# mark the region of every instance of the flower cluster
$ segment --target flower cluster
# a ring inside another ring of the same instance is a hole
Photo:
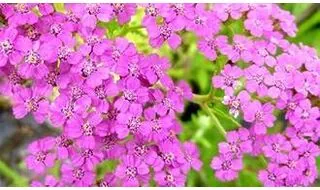
[[[268,167],[259,173],[259,178],[265,186],[307,186],[313,183],[317,177],[317,171],[315,159],[320,153],[318,144],[320,137],[320,114],[317,100],[320,96],[320,62],[315,49],[301,44],[297,45],[289,42],[285,39],[286,35],[293,36],[296,29],[291,15],[275,6],[260,6],[248,7],[234,4],[229,6],[231,20],[243,19],[244,29],[244,34],[237,34],[233,36],[230,43],[227,36],[221,35],[211,37],[210,41],[200,41],[199,48],[209,59],[213,60],[219,55],[226,56],[229,61],[224,67],[220,74],[212,78],[213,87],[222,89],[225,95],[222,103],[228,107],[230,114],[235,117],[242,116],[244,128],[228,133],[227,141],[219,144],[220,155],[212,160],[211,166],[216,172],[216,176],[223,181],[235,180],[238,171],[242,168],[241,161],[241,155],[248,154],[255,156],[263,156],[269,160]],[[275,134],[269,134],[268,129],[275,128],[277,119],[283,115],[285,121]],[[221,19],[221,13],[217,10],[216,15]],[[250,38],[247,33],[252,34]]]
[[[151,47],[160,49],[166,42],[173,51],[183,43],[182,34],[187,31],[196,34],[199,52],[212,61],[222,56],[228,59],[219,75],[213,76],[212,81],[213,87],[224,92],[223,102],[229,109],[230,115],[242,118],[242,128],[227,133],[225,142],[219,143],[219,155],[213,158],[211,165],[220,181],[228,181],[236,179],[239,171],[245,167],[242,161],[244,155],[259,156],[269,161],[267,168],[259,172],[259,178],[265,186],[306,186],[312,184],[318,176],[315,159],[320,153],[318,144],[320,137],[320,117],[318,99],[320,95],[320,62],[315,49],[301,44],[297,45],[289,42],[286,37],[295,35],[297,29],[292,15],[273,4],[127,4],[116,3],[112,4],[65,4],[63,11],[57,11],[52,4],[0,4],[0,17],[4,25],[0,29],[0,94],[11,98],[14,116],[19,119],[31,114],[38,123],[48,122],[59,131],[59,135],[40,139],[30,144],[26,161],[27,168],[35,172],[32,186],[148,186],[152,182],[159,186],[184,186],[188,172],[192,169],[199,171],[202,165],[197,147],[193,142],[181,142],[177,136],[182,130],[176,115],[184,111],[184,102],[193,98],[192,90],[185,81],[173,81],[167,73],[171,66],[169,60],[156,54],[144,54],[138,51],[133,43],[122,36],[107,38],[110,29],[101,25],[113,22],[118,23],[120,27],[128,24],[138,8],[145,11],[140,25],[146,30]],[[106,161],[114,161],[116,166],[112,173],[106,173],[101,180],[97,175],[97,167]],[[49,169],[55,166],[57,162],[61,163],[59,179],[46,173]],[[242,24],[243,31],[235,35],[231,25],[233,21]],[[275,129],[277,120],[282,114],[284,123],[280,129]],[[271,128],[278,131],[272,135],[269,131]]]
[[[191,88],[184,82],[174,83],[166,73],[170,66],[169,60],[156,54],[145,55],[138,52],[134,44],[123,38],[108,39],[105,35],[105,29],[98,27],[97,22],[106,22],[116,19],[120,25],[129,22],[136,9],[135,4],[66,4],[64,13],[55,11],[51,4],[2,4],[1,15],[5,18],[6,24],[1,30],[0,38],[1,68],[1,94],[11,98],[14,115],[18,120],[31,113],[38,123],[48,122],[60,132],[59,136],[42,138],[29,145],[26,160],[27,168],[35,172],[33,186],[147,186],[152,179],[158,186],[183,186],[189,169],[200,170],[202,165],[196,145],[190,142],[180,142],[177,137],[182,128],[175,117],[176,113],[181,113],[184,108],[184,101],[192,98]],[[97,179],[96,169],[99,164],[111,160],[118,162],[114,173],[107,173],[103,179]],[[46,176],[48,169],[53,167],[58,160],[62,164],[60,169],[61,177],[57,179],[50,175]]]

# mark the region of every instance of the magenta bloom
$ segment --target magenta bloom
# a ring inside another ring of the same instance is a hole
[[[144,111],[144,116],[146,120],[142,123],[141,128],[141,134],[146,137],[146,139],[157,142],[162,142],[168,135],[169,137],[169,129],[172,125],[172,118],[168,116],[160,117],[158,118],[156,114],[156,110],[155,109],[149,108]]]
[[[208,38],[200,39],[198,42],[198,47],[199,51],[203,53],[210,61],[214,61],[217,57],[217,51],[222,47],[226,46],[228,43],[228,41],[227,36],[221,35],[218,36],[214,38]]]
[[[49,108],[49,102],[45,97],[47,94],[47,89],[42,88],[37,86],[33,86],[32,88],[21,88],[18,93],[16,93],[13,99],[14,102],[13,111],[14,116],[18,119],[25,117],[28,113],[32,113],[37,123],[43,123],[47,116],[47,111]]]
[[[134,80],[128,80],[124,83],[125,86],[123,90],[123,94],[120,98],[116,100],[114,104],[115,108],[116,108],[122,112],[130,111],[131,112],[137,114],[137,115],[142,113],[143,109],[143,104],[149,100],[149,98],[148,89],[142,86]]]
[[[96,107],[96,111],[100,112],[101,113],[106,113],[109,109],[109,103],[107,99],[109,97],[113,97],[117,95],[119,91],[119,88],[116,83],[114,83],[112,79],[107,79],[109,80],[104,80],[101,85],[97,86],[98,87],[86,89],[86,91],[90,97],[92,101],[92,105]]]
[[[84,78],[86,83],[89,87],[94,88],[102,84],[102,81],[109,78],[110,77],[109,75],[110,69],[103,63],[102,63],[98,60],[91,58],[93,59],[83,59],[79,64],[75,65],[74,66],[74,71],[80,74]]]
[[[261,37],[264,33],[265,32],[269,32],[273,30],[273,24],[272,20],[268,19],[269,15],[259,9],[256,11],[250,11],[250,14],[248,14],[248,18],[245,20],[244,25],[246,29],[250,31],[250,33],[254,36]]]
[[[87,27],[91,28],[95,28],[98,21],[102,21],[107,22],[111,20],[112,16],[112,7],[108,4],[94,4],[88,3],[90,4],[69,4],[68,7],[73,13],[73,14],[79,18],[81,18],[81,24]]]
[[[179,35],[175,33],[179,30],[178,29],[176,25],[175,27],[172,23],[164,23],[160,25],[154,24],[149,26],[148,29],[148,33],[150,38],[149,42],[152,47],[156,48],[160,48],[163,44],[167,40],[170,47],[170,48],[175,49],[181,44],[181,39]]]
[[[274,75],[266,75],[265,79],[264,80],[265,84],[269,86],[268,93],[268,95],[272,98],[276,98],[281,97],[285,99],[287,94],[285,92],[289,87],[289,82],[290,84],[291,80],[287,74],[283,72],[276,72],[272,74]]]
[[[298,72],[294,74],[294,87],[296,91],[305,95],[306,97],[309,94],[316,96],[320,95],[320,79],[319,75],[316,74],[311,72]]]
[[[63,164],[61,168],[62,179],[61,179],[65,184],[66,185],[72,185],[78,187],[86,187],[90,186],[94,184],[95,177],[95,173],[93,171],[89,170],[82,166],[78,167],[74,167],[70,165],[66,164]]]
[[[186,27],[187,30],[194,32],[197,36],[204,37],[209,37],[218,32],[220,28],[220,24],[218,20],[214,15],[209,12],[205,10],[205,4],[196,4],[194,8],[190,9],[187,9],[186,14],[186,16],[188,20]]]
[[[174,168],[166,171],[163,171],[156,173],[154,178],[158,185],[164,187],[182,187],[185,185],[186,177],[178,168]]]
[[[67,158],[73,153],[73,149],[72,144],[73,146],[73,141],[70,139],[69,139],[63,135],[56,137],[55,141],[56,141],[56,149],[57,158],[62,160]]]
[[[20,44],[17,48],[24,53],[24,59],[23,63],[19,66],[18,70],[20,74],[28,78],[33,77],[37,79],[41,79],[49,73],[49,70],[45,63],[46,60],[50,60],[52,54],[50,50],[49,51],[50,46],[47,44],[41,44],[40,41],[35,41],[37,42],[32,43],[32,41],[27,38],[19,38],[16,43]]]
[[[76,119],[83,116],[85,111],[87,110],[91,103],[90,99],[82,98],[80,98],[74,102],[71,101],[68,97],[64,95],[60,95],[51,105],[51,114],[50,119],[54,126],[62,126],[68,122],[74,119]]]
[[[188,23],[188,21],[187,14],[192,11],[194,10],[193,4],[187,4],[189,3],[184,4],[180,3],[172,3],[167,6],[163,6],[159,8],[159,14],[165,18],[167,22],[171,23],[179,30],[181,30],[185,28]]]
[[[304,95],[299,93],[295,94],[294,95],[292,91],[288,91],[287,94],[288,94],[286,99],[279,98],[276,105],[278,109],[286,109],[286,119],[290,119],[288,120],[295,119],[292,117],[296,117],[294,115],[295,108],[296,109],[300,102],[305,100],[305,96]]]
[[[229,113],[235,117],[239,117],[238,116],[241,110],[246,110],[246,107],[249,102],[251,98],[248,92],[244,90],[243,90],[236,96],[228,96],[230,95],[224,96],[223,101],[222,103],[228,106],[229,110]]]
[[[267,128],[273,127],[273,124],[276,119],[277,118],[273,115],[273,111],[274,107],[271,103],[267,103],[262,105],[259,101],[254,101],[251,103],[249,103],[244,111],[244,117],[245,121],[254,123],[253,124],[254,132],[257,134],[266,134],[267,130]]]
[[[239,82],[238,80],[243,74],[242,70],[238,67],[236,66],[232,66],[228,64],[224,67],[224,68],[220,75],[214,76],[212,79],[212,83],[214,87],[223,89],[227,95],[232,95],[235,89],[239,86]]]
[[[178,95],[174,93],[171,93],[166,96],[160,91],[155,91],[153,94],[154,98],[155,98],[157,103],[154,107],[154,108],[159,115],[162,116],[168,115],[173,116],[175,112],[181,113],[183,111],[183,107],[184,107],[183,103]]]
[[[256,65],[261,66],[266,65],[272,67],[276,65],[277,61],[275,57],[274,56],[276,52],[277,48],[273,43],[268,42],[261,40],[260,41],[256,41],[253,43],[252,60]]]
[[[267,170],[263,170],[259,172],[259,178],[265,186],[270,187],[280,187],[284,186],[284,181],[283,181],[287,174],[286,173],[284,169],[285,168],[280,167],[275,164],[269,164]]]
[[[179,95],[182,102],[185,100],[191,100],[193,96],[191,86],[190,88],[189,84],[185,81],[182,80],[178,82],[174,88],[172,93],[175,93]],[[169,93],[171,93],[170,91]]]
[[[55,144],[55,142],[53,138],[49,137],[47,137],[34,142],[29,145],[28,148],[29,155],[27,156],[26,161],[27,167],[31,170],[35,171],[37,173],[43,173],[46,169],[54,166],[55,161],[56,157],[52,150]]]
[[[171,83],[171,79],[167,76],[165,72],[170,68],[170,64],[168,59],[164,57],[158,57],[160,56],[156,54],[152,54],[148,56],[147,56],[143,59],[141,61],[144,66],[146,64],[150,66],[145,68],[144,68],[142,72],[143,73],[150,84],[154,84],[159,81],[164,85],[169,87]]]
[[[117,19],[120,25],[127,23],[131,20],[131,16],[135,14],[136,10],[136,4],[130,3],[111,3],[112,11],[114,15]]]
[[[118,65],[118,64],[123,65],[127,65],[128,61],[134,63],[138,62],[138,58],[137,51],[133,43],[130,43],[127,39],[123,38],[116,38],[113,45],[108,47],[105,52],[102,56],[101,59],[106,62],[109,67],[112,68]]]
[[[286,153],[290,152],[292,148],[292,147],[289,141],[286,140],[285,137],[279,134],[275,135],[274,135],[266,137],[265,141],[266,145],[263,147],[262,148],[263,151],[265,156],[277,162],[283,162],[283,161],[286,157]]]
[[[253,65],[244,70],[244,75],[246,79],[247,79],[245,85],[246,89],[251,93],[257,92],[258,95],[262,97],[267,95],[268,89],[264,82],[265,77],[270,74],[268,70],[264,67],[260,67],[256,65]]]
[[[118,124],[114,129],[118,136],[118,138],[122,139],[128,136],[130,132],[132,134],[140,133],[141,129],[140,128],[142,124],[142,119],[138,116],[131,113],[121,113],[117,116],[117,120]]]
[[[50,175],[49,175],[47,176],[46,176],[44,181],[43,183],[39,181],[32,181],[31,186],[34,187],[57,187],[59,186],[59,182],[54,176]]]
[[[0,67],[2,67],[6,65],[8,61],[12,64],[14,65],[18,64],[21,60],[22,58],[22,53],[18,50],[23,48],[18,48],[20,45],[20,43],[16,43],[21,36],[18,36],[18,32],[16,29],[12,28],[7,28],[6,30],[0,31]]]
[[[312,126],[317,124],[317,119],[318,119],[320,114],[319,109],[318,107],[310,107],[312,106],[310,101],[308,100],[302,100],[304,101],[300,101],[298,106],[294,111],[294,115],[290,120],[290,121],[294,126],[295,128],[299,129],[304,127],[307,128],[308,126]]]
[[[89,169],[91,170],[95,169],[96,165],[101,162],[104,156],[102,152],[100,150],[94,149],[81,149],[80,152],[76,153],[74,153],[71,157],[71,161],[74,166],[78,167],[85,166]]]
[[[203,164],[199,157],[200,157],[200,155],[198,149],[194,143],[189,142],[185,142],[183,146],[184,146],[184,152],[186,161],[187,161],[183,168],[183,171],[186,173],[192,168],[197,171],[201,171],[200,170]]]
[[[101,187],[113,187],[117,186],[117,179],[115,175],[111,174],[106,174],[103,179],[99,182],[98,186]]]
[[[165,165],[165,166],[177,168],[177,167],[182,166],[186,164],[186,161],[184,155],[182,151],[179,147],[179,145],[177,142],[163,141],[165,142],[161,143],[159,147],[160,151],[160,155],[162,158]]]
[[[123,157],[120,164],[117,168],[114,175],[121,179],[120,180],[122,185],[125,186],[139,186],[141,182],[143,184],[147,182],[149,177],[149,169],[147,165],[140,160],[135,158],[134,156],[128,155],[127,156],[123,156]]]
[[[34,4],[16,3],[16,4],[8,6],[6,6],[1,10],[4,15],[8,21],[9,25],[15,27],[27,24],[31,24],[30,25],[34,24],[38,21],[38,17],[37,16],[32,10],[32,8],[34,8],[36,4]]]
[[[102,120],[102,116],[101,118],[100,114],[94,113],[90,113],[86,119],[82,119],[81,117],[76,118],[68,123],[65,127],[65,133],[66,133],[68,137],[75,139],[78,145],[84,148],[91,148],[91,149],[95,148],[95,135],[97,135],[96,127]]]
[[[249,132],[248,130],[244,128],[240,128],[239,131],[232,131],[227,133],[227,142],[223,142],[219,143],[219,152],[222,154],[226,154],[230,153],[235,156],[237,157],[241,157],[243,153],[250,153],[252,150],[252,142],[250,138],[249,137]]]
[[[236,20],[240,18],[241,18],[243,10],[245,5],[239,4],[219,4],[219,3],[214,5],[214,9],[218,18],[222,21],[227,21],[231,16],[231,18]]]
[[[232,158],[231,156],[223,154],[217,157],[214,157],[211,163],[211,168],[215,170],[215,175],[219,180],[224,181],[230,181],[235,179],[238,177],[238,173],[243,167],[242,160],[238,158]]]
[[[156,23],[156,18],[159,16],[160,8],[161,10],[163,6],[165,10],[164,12],[168,12],[169,8],[169,6],[165,4],[159,4],[149,3],[147,4],[143,4],[141,5],[145,8],[144,11],[145,14],[142,21],[142,25],[145,27],[149,27],[148,26],[153,24]]]
[[[233,62],[236,62],[241,59],[246,62],[248,62],[252,60],[252,50],[253,44],[249,39],[244,36],[238,35],[234,35],[233,39],[233,43],[222,48],[221,51],[223,54],[227,55],[229,59]]]

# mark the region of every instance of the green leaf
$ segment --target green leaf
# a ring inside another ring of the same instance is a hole
[[[112,160],[107,160],[103,162],[98,165],[96,170],[97,175],[97,179],[99,180],[103,178],[106,173],[108,173],[113,172],[118,164],[118,161]]]
[[[55,10],[58,12],[64,12],[65,11],[64,4],[65,3],[54,3],[53,5]]]
[[[237,186],[246,187],[254,187],[261,186],[261,184],[258,180],[257,175],[255,172],[244,170],[243,170],[239,173],[239,177],[237,181]]]
[[[24,177],[20,175],[19,174],[18,172],[14,170],[10,167],[6,165],[6,163],[1,160],[0,161],[0,174],[1,178],[6,178],[10,181],[12,181],[12,184],[13,186],[24,187],[28,186],[28,180]]]

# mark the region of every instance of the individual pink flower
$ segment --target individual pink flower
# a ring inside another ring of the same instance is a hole
[[[29,154],[26,159],[26,163],[28,168],[36,172],[37,173],[43,173],[46,169],[54,166],[56,157],[52,150],[54,146],[55,142],[53,138],[49,137],[38,140],[32,143],[28,146],[28,150]]]
[[[148,180],[149,169],[147,165],[140,160],[130,155],[126,155],[122,157],[120,165],[116,168],[115,175],[116,176],[121,179],[120,180],[122,185],[125,186],[139,186],[145,184]]]
[[[181,172],[178,168],[174,168],[166,171],[163,171],[156,173],[154,178],[158,185],[162,187],[183,187],[185,183],[186,179],[186,176],[183,174]]]
[[[71,165],[67,164],[63,164],[61,167],[61,175],[62,173],[61,181],[65,183],[65,185],[70,185],[78,187],[85,187],[90,186],[94,184],[95,177],[95,173],[91,170],[90,170],[83,166],[78,167],[74,167]]]
[[[286,176],[285,170],[281,167],[280,167],[275,164],[269,164],[267,169],[259,172],[259,178],[265,186],[272,187],[280,187],[284,186],[284,182],[283,180]]]
[[[122,112],[124,112],[128,111],[137,114],[141,114],[143,110],[143,104],[147,102],[149,100],[149,96],[148,89],[142,86],[134,80],[133,80],[128,79],[124,84],[124,86],[122,90],[123,94],[120,98],[117,99],[114,103],[115,108],[116,108]]]
[[[217,88],[221,88],[225,91],[227,95],[232,95],[234,91],[238,86],[239,88],[240,82],[237,80],[243,75],[243,71],[240,68],[236,66],[232,66],[228,64],[224,67],[224,68],[220,75],[215,76],[212,78],[212,82],[213,86]]]
[[[50,108],[51,112],[50,119],[53,125],[58,126],[56,127],[62,126],[68,122],[77,118],[84,116],[85,114],[84,112],[88,109],[91,103],[90,99],[82,98],[79,99],[74,102],[70,101],[72,100],[66,96],[67,95],[62,94],[51,104]]]
[[[239,93],[237,96],[229,95],[224,96],[222,103],[228,106],[229,110],[229,113],[235,117],[238,117],[240,113],[241,110],[246,110],[246,107],[250,101],[251,98],[248,92],[244,90],[240,92]]]
[[[31,186],[34,187],[55,187],[59,186],[59,182],[54,176],[50,175],[49,175],[45,177],[45,181],[43,183],[39,181],[32,181]]]
[[[274,122],[276,118],[273,114],[274,107],[271,103],[267,103],[262,105],[259,101],[256,100],[251,103],[249,103],[244,111],[244,120],[248,122],[252,122],[252,127],[253,127],[256,134],[266,134],[267,132],[267,128],[273,127]]]
[[[217,57],[217,51],[222,47],[227,45],[228,44],[228,40],[226,36],[220,35],[219,36],[211,38],[207,37],[207,38],[200,39],[198,42],[198,47],[199,51],[203,53],[210,61],[214,61]]]
[[[187,9],[186,14],[188,21],[186,25],[186,30],[194,32],[197,36],[204,37],[208,37],[213,35],[214,34],[218,33],[218,32],[220,28],[220,24],[218,20],[214,15],[209,12],[205,10],[205,4],[197,4],[191,9]]]
[[[72,164],[77,167],[85,166],[89,169],[92,170],[96,168],[97,164],[101,162],[102,161],[104,156],[102,152],[100,150],[96,149],[84,148],[86,149],[80,149],[80,151],[72,154],[71,159]]]
[[[240,35],[234,35],[232,44],[226,46],[221,49],[222,54],[227,55],[229,59],[233,62],[236,62],[240,60],[241,59],[246,62],[248,62],[252,60],[252,49],[253,45],[252,41],[247,38],[247,37]]]
[[[18,119],[25,117],[28,113],[32,113],[37,123],[43,123],[46,118],[48,114],[47,111],[49,107],[49,101],[44,97],[48,95],[47,93],[47,89],[42,88],[39,86],[34,86],[31,88],[21,88],[18,93],[15,93],[15,95],[13,99],[14,102],[13,111],[14,116]]]
[[[215,4],[214,7],[214,11],[215,11],[217,16],[220,20],[224,22],[228,20],[230,18],[237,20],[237,19],[241,18],[241,17],[243,13],[242,13],[244,9],[244,5],[240,4]]]
[[[184,147],[184,151],[186,162],[185,167],[184,165],[183,170],[185,173],[189,172],[190,168],[191,168],[197,171],[201,171],[199,170],[201,169],[203,164],[199,157],[200,157],[200,155],[199,151],[194,143],[190,142],[185,142],[183,146]]]
[[[243,167],[242,160],[239,158],[233,158],[230,156],[224,154],[217,157],[214,157],[212,161],[211,162],[211,168],[215,170],[215,175],[219,180],[224,181],[230,181],[235,179],[238,177],[238,173]]]
[[[282,162],[286,158],[286,154],[292,150],[292,147],[289,141],[283,136],[279,134],[275,134],[277,135],[266,136],[265,141],[265,146],[262,147],[263,152],[266,157],[271,159],[276,162]]]
[[[273,30],[273,24],[272,20],[268,18],[270,16],[264,13],[266,12],[256,11],[252,11],[248,14],[248,18],[244,21],[244,25],[246,29],[250,31],[250,33],[254,36],[261,37],[264,33],[265,32],[269,32]]]
[[[8,28],[0,32],[0,67],[2,67],[6,65],[9,62],[14,65],[18,64],[21,60],[23,57],[19,49],[24,49],[22,48],[18,48],[21,46],[20,43],[16,43],[17,40],[23,38],[20,36],[18,36],[18,32],[15,28],[11,27]]]
[[[252,93],[256,92],[258,95],[262,97],[267,95],[268,91],[268,87],[265,85],[264,80],[266,76],[270,75],[269,71],[264,67],[260,67],[256,65],[252,65],[244,70],[244,75],[246,79],[246,81],[245,86],[248,91],[248,92]]]
[[[99,113],[90,113],[87,118],[84,119],[81,117],[76,118],[68,123],[65,127],[65,132],[67,136],[73,139],[75,139],[76,143],[81,147],[85,148],[89,148],[93,149],[96,145],[95,140],[95,135],[97,135],[96,127],[102,120],[102,118]]]
[[[252,142],[250,138],[249,137],[250,134],[248,130],[244,128],[240,128],[239,131],[234,131],[228,132],[226,137],[228,141],[219,143],[219,152],[222,154],[229,154],[229,153],[237,157],[241,157],[243,153],[250,153],[252,150]]]
[[[266,75],[266,77],[264,79],[264,83],[269,86],[268,91],[268,95],[272,98],[276,98],[280,97],[282,98],[286,98],[287,94],[286,95],[286,90],[290,88],[289,82],[290,84],[291,82],[291,80],[287,74],[283,72],[276,72],[271,75]]]
[[[170,48],[175,49],[181,44],[181,37],[176,33],[178,30],[178,28],[171,23],[163,23],[160,25],[154,24],[149,26],[148,29],[149,38],[150,38],[149,42],[152,47],[156,48],[160,48],[163,44],[166,40],[167,41]]]
[[[112,7],[108,4],[97,4],[89,3],[87,4],[69,4],[68,7],[78,18],[81,18],[81,24],[87,27],[91,28],[95,28],[98,21],[102,21],[107,22],[111,20],[112,16]]]

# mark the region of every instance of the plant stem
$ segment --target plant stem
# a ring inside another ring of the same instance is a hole
[[[205,95],[203,95],[193,94],[192,102],[200,105],[203,104],[204,104],[210,100],[210,96],[209,94]]]
[[[214,123],[220,134],[223,134],[221,135],[226,136],[226,132],[227,133],[216,116],[215,116],[214,112],[213,114],[212,112],[207,105],[208,104],[203,104],[201,105],[203,109],[203,110],[207,112],[212,119]]]
[[[7,178],[13,182],[11,183],[15,186],[19,186],[21,187],[25,186],[28,186],[28,180],[25,178],[21,176],[15,171],[13,170],[8,166],[1,160],[0,161],[0,175]]]
[[[267,167],[268,163],[265,158],[261,155],[260,154],[259,158],[262,163],[264,166],[265,167]]]

